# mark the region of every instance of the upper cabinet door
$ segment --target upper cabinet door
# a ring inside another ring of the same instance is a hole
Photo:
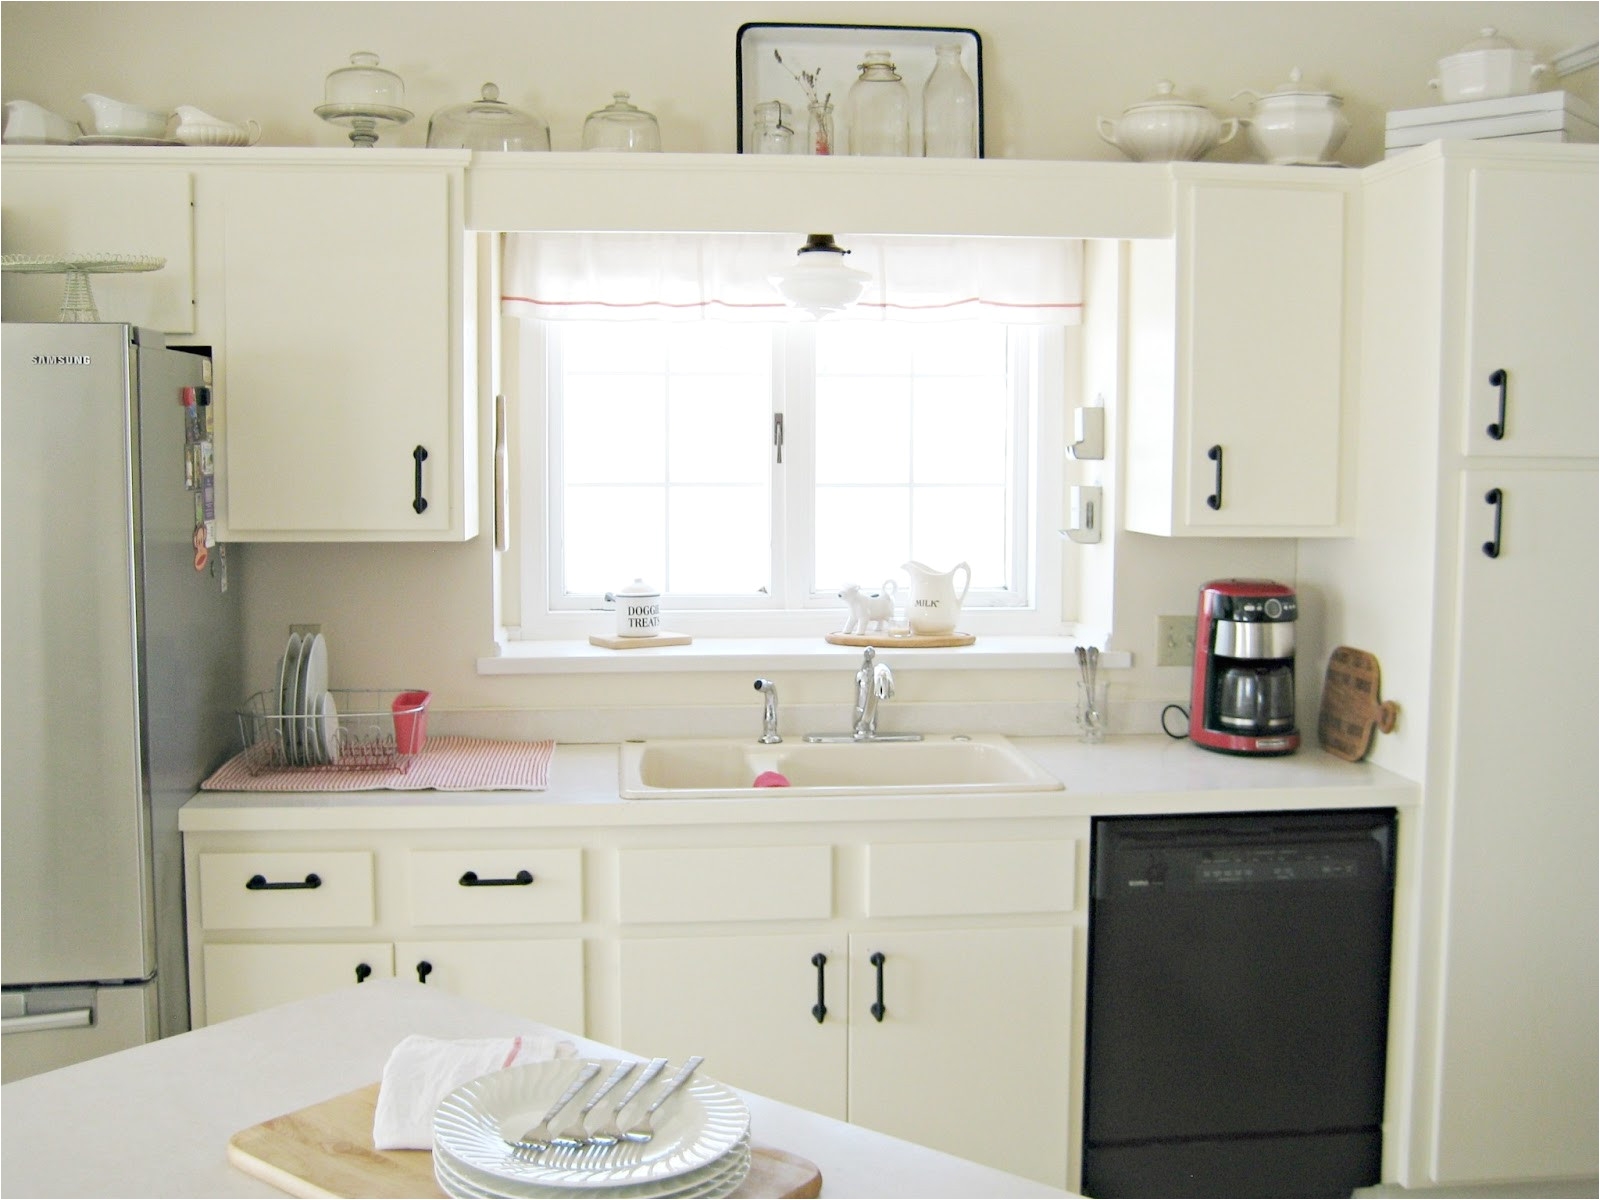
[[[166,260],[160,269],[148,272],[91,275],[90,285],[101,321],[130,323],[176,335],[195,332],[195,243],[192,172],[182,167],[113,168],[98,164],[78,167],[9,163],[5,168],[3,244],[4,253],[47,256],[90,253],[156,256]],[[4,320],[56,322],[62,306],[65,276],[4,274]]]
[[[463,464],[468,439],[463,404],[460,172],[449,170],[281,166],[276,169],[220,172],[210,180],[220,218],[207,225],[220,240],[225,335],[217,351],[221,415],[218,519],[229,540],[437,540],[467,538],[477,531]]]
[[[1129,267],[1128,469],[1125,523],[1130,530],[1166,535],[1323,536],[1343,533],[1344,398],[1353,374],[1346,363],[1349,308],[1346,226],[1352,201],[1346,187],[1228,181],[1179,184],[1176,242],[1132,242]]]
[[[1593,169],[1501,169],[1486,167],[1471,170],[1467,191],[1467,324],[1463,349],[1466,422],[1462,449],[1465,454],[1523,457],[1595,457],[1597,441],[1597,282],[1596,177]]]

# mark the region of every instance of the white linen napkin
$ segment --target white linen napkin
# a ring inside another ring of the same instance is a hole
[[[373,1141],[375,1149],[433,1149],[432,1121],[439,1103],[454,1089],[474,1079],[514,1065],[576,1056],[576,1047],[569,1041],[534,1035],[501,1038],[448,1040],[412,1034],[395,1046],[383,1070],[374,1118]]]

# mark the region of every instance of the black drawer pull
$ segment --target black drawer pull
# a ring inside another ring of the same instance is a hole
[[[428,502],[423,493],[423,463],[428,457],[428,452],[425,447],[418,445],[413,449],[414,467],[414,498],[412,504],[414,511],[420,515],[428,508]]]
[[[817,975],[817,1003],[812,1007],[811,1012],[817,1023],[823,1023],[827,1012],[825,1001],[825,974],[824,970],[827,959],[825,954],[818,952],[813,955],[810,961],[816,969]]]
[[[882,952],[875,952],[870,956],[869,961],[876,970],[876,1002],[870,1006],[870,1011],[875,1020],[881,1023],[886,1015],[886,1010],[884,1002],[884,969],[885,957]]]
[[[460,877],[459,884],[464,887],[514,886],[524,886],[531,885],[534,881],[534,875],[529,871],[524,869],[519,871],[513,878],[481,878],[474,872],[469,870]]]
[[[1485,502],[1494,507],[1493,530],[1492,540],[1485,542],[1482,547],[1483,553],[1492,559],[1499,558],[1501,551],[1501,531],[1503,508],[1503,490],[1497,487],[1489,490],[1485,497]]]
[[[425,984],[427,977],[434,969],[433,964],[425,959],[416,963],[416,971],[419,983]]]
[[[251,877],[245,885],[249,890],[283,890],[314,889],[320,887],[322,882],[319,876],[314,873],[309,873],[303,881],[270,882],[262,875],[258,874]]]
[[[1506,430],[1508,375],[1504,369],[1497,369],[1489,375],[1489,384],[1498,390],[1498,409],[1497,420],[1487,426],[1486,432],[1491,439],[1499,441],[1504,438]]]
[[[1223,487],[1223,448],[1219,443],[1211,447],[1207,453],[1207,458],[1216,464],[1215,473],[1215,492],[1206,498],[1207,505],[1213,510],[1218,510],[1222,507]]]
[[[358,984],[363,983],[372,973],[372,967],[368,964],[363,962],[358,964],[355,968],[355,977]]]

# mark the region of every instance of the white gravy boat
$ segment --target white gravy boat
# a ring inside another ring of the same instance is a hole
[[[82,134],[77,123],[69,120],[31,101],[16,99],[4,103],[5,118],[4,129],[0,137],[6,144],[69,144]]]
[[[261,131],[259,123],[250,119],[243,126],[219,119],[191,105],[180,105],[173,111],[178,122],[173,134],[174,139],[186,145],[225,146],[239,146],[252,145],[259,139]]]
[[[81,98],[92,114],[95,133],[101,135],[134,138],[161,139],[165,134],[169,117],[167,112],[143,107],[123,102],[98,94],[86,93]]]

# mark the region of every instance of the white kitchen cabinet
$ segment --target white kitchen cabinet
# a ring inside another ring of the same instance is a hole
[[[1353,290],[1349,267],[1355,204],[1353,181],[1298,184],[1180,178],[1176,182],[1176,238],[1129,242],[1127,272],[1127,448],[1124,523],[1132,531],[1168,536],[1329,536],[1346,532],[1346,399],[1353,387]]]
[[[207,231],[202,250],[219,264],[224,333],[217,351],[219,403],[218,520],[225,540],[460,540],[476,534],[476,487],[472,479],[467,347],[476,349],[467,329],[464,301],[468,268],[461,217],[463,173],[458,164],[432,167],[399,161],[358,166],[307,164],[290,158],[266,166],[206,173],[198,196]]]
[[[580,938],[494,939],[441,938],[397,943],[394,948],[396,974],[472,998],[500,1010],[527,1016],[575,1033],[585,1031],[584,944]]]
[[[380,942],[345,942],[337,943],[208,943],[202,950],[202,981],[206,1023],[212,1024],[290,1001],[303,999],[375,977],[385,978],[394,976],[394,953],[391,944]]]
[[[8,160],[5,168],[3,246],[6,254],[48,255],[93,254],[152,255],[165,259],[163,267],[149,272],[92,275],[89,281],[101,321],[123,321],[164,331],[173,342],[186,342],[195,330],[195,225],[192,170],[178,165],[154,165],[131,168],[98,152],[75,146],[70,153],[85,155],[74,165]],[[57,321],[62,304],[65,276],[21,274],[3,274],[3,308],[5,321]]]
[[[1322,650],[1344,643],[1374,652],[1383,664],[1383,695],[1401,702],[1400,725],[1374,745],[1372,759],[1421,782],[1423,805],[1401,833],[1410,884],[1397,894],[1397,971],[1412,1000],[1398,1013],[1384,1178],[1411,1187],[1448,1187],[1505,1180],[1592,1177],[1600,1165],[1596,1014],[1600,1002],[1595,731],[1600,722],[1597,670],[1596,283],[1596,176],[1594,148],[1478,145],[1427,146],[1373,169],[1364,189],[1365,293],[1362,339],[1360,520],[1349,542],[1301,544],[1298,584],[1306,595],[1344,598],[1326,607]],[[1503,439],[1486,436],[1499,404],[1485,385],[1491,370],[1505,369],[1510,383]]]

